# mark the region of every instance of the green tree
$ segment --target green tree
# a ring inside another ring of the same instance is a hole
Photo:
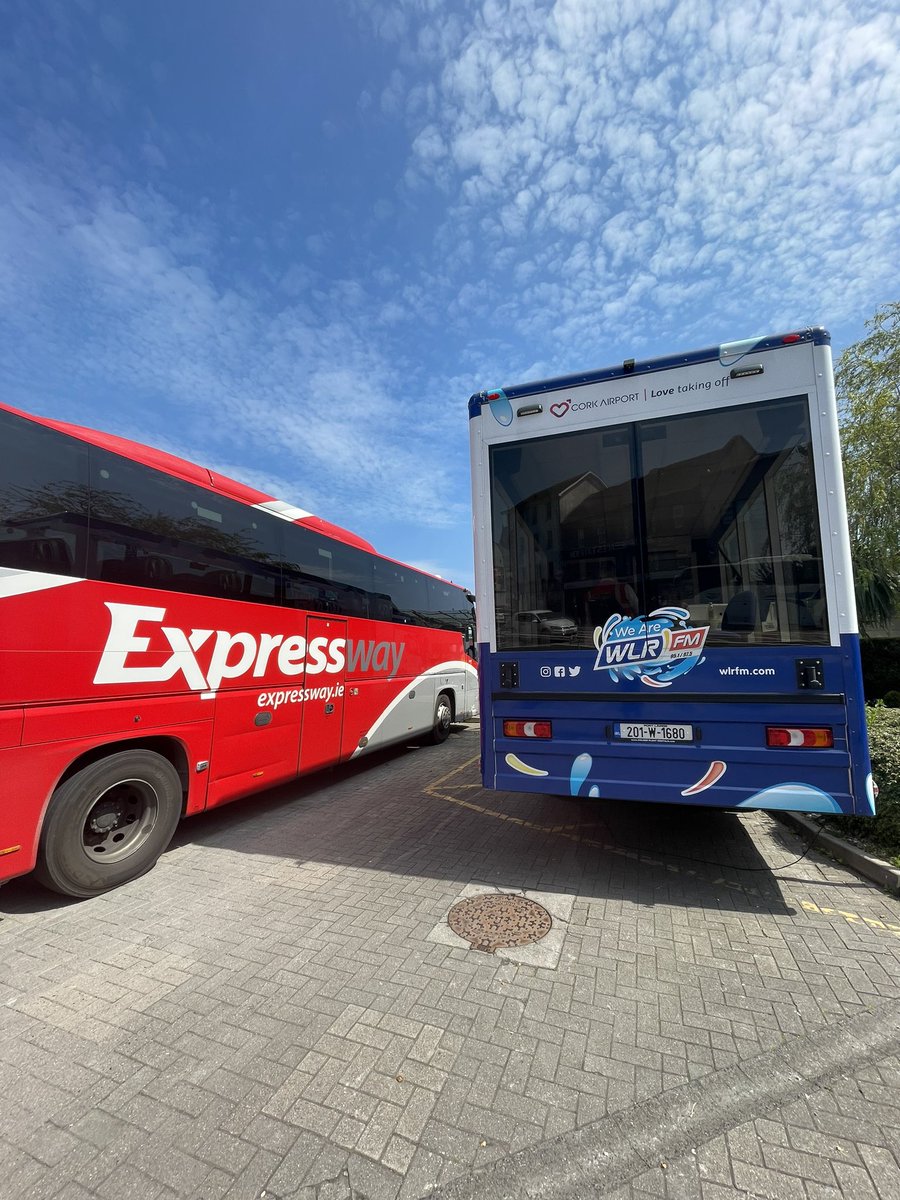
[[[900,301],[884,304],[866,324],[869,334],[843,351],[836,365],[836,387],[840,410],[843,458],[850,534],[860,620],[868,624],[885,623],[900,607]]]

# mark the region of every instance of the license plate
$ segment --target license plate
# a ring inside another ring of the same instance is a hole
[[[614,735],[617,739],[652,742],[675,743],[687,743],[693,741],[693,725],[665,723],[660,724],[638,723],[622,723],[614,725]]]

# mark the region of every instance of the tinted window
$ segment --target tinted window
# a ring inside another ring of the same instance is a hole
[[[325,539],[302,527],[288,524],[285,528],[285,603],[295,607],[338,614],[365,617],[370,616],[372,576],[371,558],[363,552]]]
[[[29,569],[257,602],[278,603],[309,610],[466,630],[475,623],[463,592],[395,563],[386,562],[284,520],[0,410],[0,567]]]
[[[546,616],[565,616],[577,625],[577,635],[567,637],[568,644],[590,645],[592,630],[614,611],[638,613],[638,558],[635,540],[632,455],[628,431],[624,427],[554,436],[491,450],[493,483],[492,516],[498,647],[507,648],[555,640],[561,629],[560,623],[525,629],[527,622],[518,618],[518,614],[544,610]]]
[[[676,604],[689,610],[693,623],[710,625],[708,643],[827,642],[828,632],[820,535],[806,396],[753,406],[685,415],[635,426],[641,470],[640,485],[645,509],[648,561],[661,567],[650,575],[648,605]]]
[[[591,646],[593,630],[614,613],[637,615],[668,604],[687,608],[694,624],[709,624],[708,644],[828,641],[821,546],[806,397],[794,398],[540,439],[492,449],[492,515],[498,648],[536,646],[557,640],[564,626],[546,617],[568,616],[578,627],[567,644]],[[544,610],[543,620],[527,622],[518,614]]]
[[[327,556],[331,564],[332,579],[336,585],[340,585],[343,607],[342,611],[349,615],[365,617],[375,615],[372,611],[373,572],[374,564],[372,557],[365,552],[333,541],[319,551]]]
[[[87,573],[88,452],[85,445],[46,427],[0,411],[0,566],[82,577]]]
[[[435,579],[428,578],[427,582],[429,597],[429,609],[430,623],[440,628],[460,632],[466,641],[474,644],[474,627],[475,623],[474,606],[466,598],[465,592]]]
[[[161,587],[223,598],[275,603],[280,593],[280,532],[273,518],[207,490],[99,449],[91,450],[91,541],[97,577],[111,581]]]
[[[374,570],[374,588],[377,604],[384,609],[384,619],[406,624],[429,624],[428,613],[429,604],[426,578],[417,572],[389,561],[376,560]]]

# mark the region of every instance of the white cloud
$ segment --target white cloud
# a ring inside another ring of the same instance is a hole
[[[350,527],[394,520],[399,509],[415,524],[439,527],[461,519],[465,501],[450,481],[448,455],[430,444],[428,425],[413,418],[420,395],[404,393],[406,364],[384,336],[372,338],[370,320],[376,302],[361,279],[320,281],[311,306],[290,300],[279,307],[247,288],[216,283],[219,251],[214,225],[201,216],[186,217],[155,193],[124,184],[117,190],[95,184],[85,163],[73,172],[71,157],[51,170],[6,163],[0,214],[0,240],[9,250],[9,270],[0,276],[0,310],[19,351],[5,362],[15,395],[5,398],[90,424],[71,392],[107,395],[115,388],[115,430],[207,464],[268,462],[271,469],[252,471],[254,484]],[[30,398],[29,366],[43,350],[57,365],[45,378],[55,383],[54,394]],[[380,308],[380,326],[386,330],[404,319],[405,307],[393,300]],[[310,294],[311,275],[298,269],[291,288]],[[54,334],[55,313],[64,304],[71,304],[65,327]],[[435,486],[449,499],[438,506],[431,501]],[[463,449],[464,429],[460,423],[459,451]]]
[[[860,304],[878,305],[894,286],[897,236],[900,25],[896,12],[871,5],[865,14],[843,0],[826,0],[813,17],[784,0],[712,5],[697,1],[639,0],[625,7],[575,0],[537,5],[520,0],[469,3],[449,60],[434,62],[422,117],[407,107],[408,120],[429,130],[427,142],[412,141],[412,164],[432,145],[450,145],[447,227],[474,244],[485,274],[473,312],[501,311],[550,343],[559,334],[558,314],[595,299],[616,322],[607,329],[609,341],[637,326],[649,336],[672,297],[709,310],[712,337],[726,320],[774,320],[788,296],[793,310],[842,317]],[[556,262],[570,267],[557,281],[553,310],[541,324],[539,290],[499,298],[498,280],[509,270],[521,287]],[[586,239],[594,253],[570,253]],[[701,268],[708,274],[696,281],[682,277]]]

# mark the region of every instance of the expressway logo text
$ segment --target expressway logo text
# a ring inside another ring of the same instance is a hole
[[[166,682],[180,674],[193,691],[215,692],[224,680],[244,677],[261,678],[274,671],[283,677],[333,675],[345,672],[373,672],[392,677],[398,673],[406,643],[319,637],[308,640],[300,634],[235,632],[209,629],[187,629],[165,624],[166,608],[106,602],[111,617],[109,634],[94,677],[94,684]]]

